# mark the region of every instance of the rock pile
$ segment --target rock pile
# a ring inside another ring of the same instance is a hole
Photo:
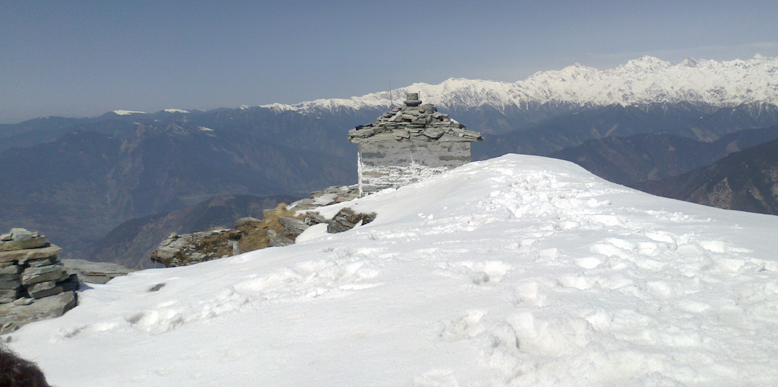
[[[76,305],[76,293],[79,283],[77,275],[68,273],[58,256],[62,249],[50,243],[44,235],[21,228],[13,228],[10,233],[0,235],[0,333],[6,333],[14,330],[26,323],[42,319],[60,316]]]
[[[425,142],[435,141],[442,142],[471,142],[483,140],[479,132],[467,130],[464,125],[452,119],[447,114],[439,113],[433,104],[423,104],[418,98],[418,93],[408,93],[404,107],[396,107],[380,116],[377,121],[371,124],[358,126],[348,132],[348,140],[353,143],[391,140],[400,141]]]

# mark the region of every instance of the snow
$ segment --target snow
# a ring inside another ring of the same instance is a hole
[[[320,209],[327,216],[346,206],[379,214],[374,222],[340,234],[325,234],[320,226],[305,232],[297,245],[262,250],[187,267],[140,271],[79,292],[80,305],[60,318],[31,324],[7,336],[13,350],[39,363],[54,386],[333,386],[607,386],[675,386],[776,385],[778,376],[778,217],[715,209],[652,196],[603,181],[571,163],[541,157],[510,155],[467,165],[416,184]]]
[[[146,113],[141,111],[121,110],[114,110],[113,113],[117,115],[122,115],[141,114],[146,114]]]
[[[164,112],[171,113],[191,113],[187,110],[181,109],[176,109],[170,108],[172,109],[164,109]]]
[[[625,64],[612,69],[600,70],[576,64],[557,71],[545,71],[537,73],[524,80],[513,83],[452,78],[436,85],[417,83],[391,91],[396,103],[401,103],[407,92],[419,92],[422,100],[445,109],[491,107],[500,110],[511,108],[527,109],[528,105],[539,105],[547,103],[567,103],[583,106],[587,105],[600,106],[619,104],[624,106],[654,103],[676,103],[680,102],[705,103],[720,107],[731,107],[746,103],[763,103],[778,104],[778,57],[768,58],[758,55],[748,60],[719,61],[687,59],[676,65],[648,56],[632,60]],[[385,91],[346,99],[321,99],[292,105],[280,104],[261,105],[263,107],[279,111],[291,110],[309,113],[321,110],[334,111],[341,109],[388,108],[390,101],[389,91]]]

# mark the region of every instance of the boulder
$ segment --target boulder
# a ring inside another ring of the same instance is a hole
[[[284,229],[284,235],[293,236],[298,236],[309,227],[304,221],[297,218],[283,216],[278,218]]]
[[[310,211],[306,213],[304,221],[307,225],[311,226],[317,224],[327,223],[328,221],[327,219],[318,212],[314,211]]]
[[[69,291],[52,296],[39,299],[27,305],[16,305],[13,303],[4,304],[0,305],[0,334],[9,333],[28,323],[45,319],[53,318],[61,316],[66,312],[76,306],[77,300],[77,296],[75,292]]]
[[[376,217],[376,213],[357,213],[349,208],[343,208],[329,221],[327,232],[330,233],[337,233],[346,231],[351,229],[361,222],[361,224],[367,224],[373,221]]]
[[[60,286],[58,286],[57,281],[47,281],[45,282],[40,282],[28,287],[27,291],[30,296],[35,299],[38,299],[58,294],[63,292],[65,290]]]
[[[281,247],[290,245],[294,244],[294,240],[279,234],[273,230],[267,230],[267,234],[270,238],[268,247]]]

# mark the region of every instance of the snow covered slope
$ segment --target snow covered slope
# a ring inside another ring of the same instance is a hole
[[[188,267],[141,271],[80,292],[81,305],[61,318],[31,324],[10,335],[10,346],[25,357],[37,361],[55,386],[532,386],[671,386],[778,385],[778,217],[721,210],[655,197],[603,181],[571,163],[538,157],[512,155],[470,164],[427,181],[347,203],[358,210],[378,212],[376,221],[341,234],[317,236],[318,225],[305,232],[305,242],[282,248],[272,248]],[[322,210],[333,215],[337,205]]]
[[[525,80],[514,83],[461,79],[449,79],[438,85],[418,83],[392,91],[395,104],[401,103],[407,92],[420,92],[421,99],[448,110],[489,106],[500,110],[510,107],[526,108],[547,103],[564,103],[599,106],[616,104],[627,105],[654,103],[675,103],[680,102],[703,103],[721,107],[730,107],[746,103],[762,103],[778,104],[778,58],[766,58],[758,55],[750,60],[717,61],[688,59],[675,65],[650,56],[645,56],[618,67],[602,71],[576,64],[557,71],[538,72]],[[389,92],[380,92],[347,99],[323,99],[291,105],[278,104],[264,105],[269,108],[307,112],[322,110],[336,111],[342,109],[384,108],[390,104]]]

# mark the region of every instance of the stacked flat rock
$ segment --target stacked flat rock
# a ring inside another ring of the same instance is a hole
[[[78,287],[78,278],[76,274],[69,274],[58,257],[62,249],[50,243],[44,235],[21,228],[13,228],[10,233],[0,235],[0,333],[8,332],[28,322],[43,318],[55,317],[64,313],[75,305],[75,291]],[[65,305],[47,298],[65,301]],[[64,293],[71,293],[62,297],[58,296]],[[40,302],[45,298],[47,302]]]
[[[365,125],[361,125],[349,131],[348,140],[353,143],[394,140],[395,141],[428,142],[434,141],[445,142],[467,142],[484,141],[480,133],[466,129],[464,125],[452,119],[447,114],[439,113],[433,104],[423,104],[418,98],[418,93],[408,93],[404,107],[396,107],[380,116],[375,123]]]

